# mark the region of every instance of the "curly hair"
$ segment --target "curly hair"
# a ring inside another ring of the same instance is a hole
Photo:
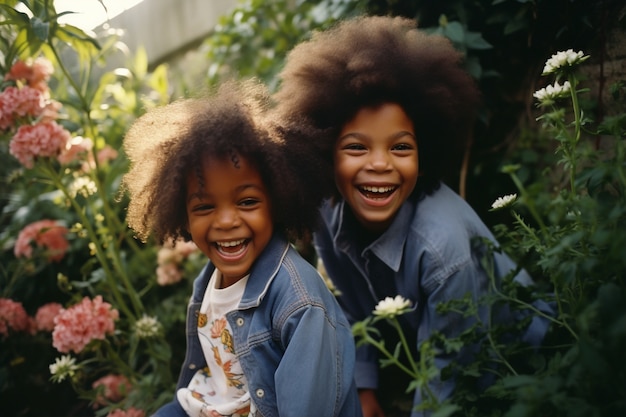
[[[127,213],[127,222],[141,240],[146,240],[151,234],[161,243],[168,239],[183,238],[190,241],[191,237],[187,230],[186,181],[189,175],[199,175],[208,156],[227,159],[244,158],[258,170],[270,194],[274,227],[292,237],[298,237],[309,232],[317,220],[318,207],[323,197],[321,193],[305,189],[310,171],[305,161],[295,162],[291,156],[296,150],[287,149],[279,131],[271,128],[267,114],[269,95],[264,87],[254,80],[226,82],[215,92],[202,97],[183,99],[149,111],[134,122],[124,138],[124,149],[130,161],[130,167],[122,181],[123,190],[129,192],[130,198]]]
[[[419,187],[427,192],[432,191],[443,177],[450,164],[458,157],[472,130],[480,95],[475,82],[461,66],[463,56],[442,36],[428,34],[417,29],[415,21],[400,17],[363,16],[342,22],[328,30],[314,33],[310,40],[300,43],[288,54],[285,66],[280,74],[281,86],[274,96],[278,115],[292,125],[310,126],[317,129],[325,129],[329,134],[318,136],[317,148],[325,152],[324,159],[332,161],[332,150],[342,126],[354,116],[360,108],[376,106],[386,102],[399,103],[413,123],[418,141],[420,170]]]

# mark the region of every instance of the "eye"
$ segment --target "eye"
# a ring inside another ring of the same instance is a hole
[[[352,142],[341,146],[340,151],[344,152],[349,155],[360,155],[366,152],[367,150],[366,146],[360,143]]]
[[[206,203],[198,203],[192,206],[190,211],[194,213],[199,213],[206,212],[210,211],[214,209],[214,206],[210,204]]]
[[[239,205],[245,208],[250,208],[254,207],[259,204],[260,204],[260,200],[256,198],[243,198],[239,203]]]
[[[343,149],[354,150],[361,150],[365,149],[365,146],[359,143],[351,143],[346,145],[345,146],[344,144]]]
[[[414,149],[415,148],[414,145],[407,143],[400,143],[392,146],[392,150],[397,151],[409,151]]]

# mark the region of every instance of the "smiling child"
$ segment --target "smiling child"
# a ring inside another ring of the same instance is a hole
[[[209,260],[195,281],[187,315],[187,352],[173,401],[162,406],[154,415],[162,417],[239,416],[287,417],[320,416],[361,416],[360,406],[353,378],[354,344],[349,325],[338,304],[315,269],[297,253],[288,239],[302,235],[316,220],[321,194],[304,186],[306,161],[294,161],[286,153],[282,138],[270,133],[264,122],[267,95],[263,86],[251,82],[227,82],[211,97],[183,100],[150,111],[135,122],[126,136],[124,144],[132,165],[123,180],[131,196],[127,219],[129,224],[143,240],[152,234],[159,241],[182,237],[195,243]]]
[[[285,130],[294,129],[306,132],[308,126],[321,132],[313,142],[305,133],[299,139],[311,146],[311,155],[322,155],[328,164],[317,176],[320,187],[329,186],[329,198],[321,209],[323,221],[314,234],[315,248],[331,280],[340,292],[339,301],[351,323],[366,319],[380,300],[399,295],[411,301],[413,310],[400,318],[403,330],[410,338],[414,355],[431,335],[440,334],[449,338],[457,337],[476,323],[476,317],[453,312],[440,314],[436,307],[444,302],[464,299],[468,294],[475,303],[490,292],[490,272],[483,268],[483,260],[492,264],[496,282],[516,270],[516,265],[503,253],[489,253],[485,240],[497,245],[492,233],[469,205],[441,180],[471,133],[480,95],[472,78],[462,67],[462,56],[447,39],[417,30],[415,21],[402,18],[371,16],[345,21],[328,30],[314,33],[311,39],[296,46],[290,53],[280,77],[282,85],[274,97]],[[379,365],[377,353],[372,345],[362,345],[357,351],[356,380],[365,417],[382,417],[385,413],[375,390],[385,389],[388,393],[403,392],[407,385],[388,379],[386,385],[379,381]],[[434,360],[439,371],[452,363],[466,363],[475,351],[474,346],[463,346],[459,352],[439,351]],[[455,379],[436,375],[428,382],[428,390],[441,402],[453,393]],[[422,389],[416,389],[411,416],[429,415],[423,406]],[[527,334],[529,341],[538,342],[545,332],[545,325],[534,322]],[[482,305],[476,313],[485,324],[490,319],[490,311]],[[515,279],[529,285],[530,277],[522,270]],[[502,313],[496,319],[507,321],[513,317]],[[387,340],[391,350],[396,341]]]

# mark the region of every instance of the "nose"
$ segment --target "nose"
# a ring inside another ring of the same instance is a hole
[[[226,207],[216,209],[214,227],[221,229],[231,229],[240,226],[241,222],[238,212],[235,207]]]
[[[383,150],[372,150],[370,153],[367,166],[371,170],[379,172],[383,172],[389,170],[391,166],[390,158],[387,152]]]

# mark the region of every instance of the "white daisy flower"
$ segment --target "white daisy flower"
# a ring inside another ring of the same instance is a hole
[[[157,318],[155,317],[148,316],[144,314],[135,324],[135,332],[138,338],[142,339],[146,339],[151,338],[156,336],[160,333],[161,329],[161,325]]]
[[[66,377],[71,378],[74,376],[79,367],[76,363],[76,359],[68,355],[64,355],[55,359],[55,363],[49,365],[50,372],[52,375],[52,380],[55,382],[62,382]]]
[[[584,61],[589,58],[589,56],[585,56],[582,51],[574,52],[571,48],[566,51],[560,51],[553,55],[547,60],[543,70],[542,75],[545,75],[556,72],[558,70],[565,67],[570,67],[578,64]]]
[[[511,204],[516,200],[517,196],[517,194],[513,193],[515,194],[511,194],[503,196],[498,198],[493,202],[491,207],[495,210],[503,208],[510,205]]]
[[[391,297],[387,297],[379,302],[375,308],[372,314],[379,316],[387,318],[393,318],[397,316],[405,313],[410,310],[411,305],[411,301],[406,299],[399,295],[398,295],[393,298]]]
[[[569,81],[565,81],[563,85],[560,85],[557,81],[553,85],[549,85],[546,87],[536,91],[533,95],[536,98],[541,102],[553,101],[557,98],[562,97],[568,94],[571,90],[571,86]]]

